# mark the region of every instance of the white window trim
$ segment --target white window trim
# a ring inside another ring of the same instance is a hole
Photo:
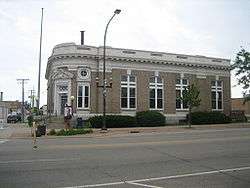
[[[61,85],[68,86],[68,90],[62,93],[67,93],[68,97],[67,100],[67,104],[69,104],[71,93],[71,80],[69,79],[58,79],[54,81],[54,87],[53,85],[54,89],[53,88],[54,92],[54,108],[53,113],[57,115],[60,115],[60,107],[61,109],[60,103],[59,94],[62,94],[58,92],[58,86]]]
[[[187,87],[189,84],[189,80],[185,78],[181,77],[183,78],[180,78],[180,84],[176,84],[176,90],[180,90],[180,96],[183,97],[183,92],[186,86]],[[181,101],[181,108],[177,108],[176,106],[176,111],[186,111],[190,109],[188,108],[183,108],[183,101]],[[183,79],[186,79],[187,80],[187,84],[184,85],[183,83]]]
[[[77,102],[76,100],[77,104],[76,102],[77,109],[81,109],[88,110],[90,109],[90,94],[91,96],[90,89],[90,84],[88,83],[78,83],[77,88]],[[78,94],[79,86],[82,86],[84,89],[83,88],[82,99],[82,107],[78,107]],[[85,99],[85,86],[88,86],[89,90],[88,88],[89,92],[88,99],[88,105],[87,109],[85,106],[84,108],[85,101],[84,101]]]
[[[211,105],[212,111],[222,111],[224,110],[223,95],[223,81],[219,80],[215,80],[215,86],[211,86],[211,92],[214,91],[215,91],[216,95],[216,101],[215,99],[216,103],[216,107],[214,110],[212,107],[212,98],[211,101]],[[222,105],[221,104],[222,108],[220,110],[218,107],[218,101],[219,103],[218,98],[218,92],[221,92],[221,97],[222,97],[221,101]],[[218,81],[219,81],[221,82],[221,86],[218,86]]]
[[[121,81],[120,90],[120,106],[121,110],[136,110],[137,108],[137,78],[136,76],[127,74],[128,75],[120,75],[123,76],[127,76],[127,81],[125,82],[126,81]],[[127,108],[123,108],[121,102],[121,88],[126,88],[127,90]],[[130,108],[129,101],[130,97],[130,93],[129,89],[131,88],[135,88],[135,108]],[[129,76],[130,78],[130,76],[134,76],[135,78],[135,82],[130,82]],[[129,84],[136,84],[131,86],[132,85]]]
[[[162,111],[164,108],[164,81],[161,77],[162,81],[162,83],[158,83],[157,81],[157,77],[160,77],[158,76],[154,76],[154,83],[150,83],[149,81],[149,92],[150,94],[150,89],[155,89],[155,107],[153,108],[149,108],[151,110],[158,110]],[[158,108],[157,105],[157,101],[158,97],[157,90],[160,89],[162,90],[162,108]],[[151,99],[149,94],[149,107],[150,107],[150,99]],[[160,87],[157,85],[161,85]]]

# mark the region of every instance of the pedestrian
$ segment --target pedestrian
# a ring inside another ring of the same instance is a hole
[[[68,130],[72,127],[70,127],[70,122],[72,118],[73,114],[72,109],[72,107],[67,104],[65,104],[64,113],[64,119],[65,125],[65,129]]]

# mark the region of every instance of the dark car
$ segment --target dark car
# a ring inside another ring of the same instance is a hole
[[[16,123],[21,121],[21,116],[19,115],[9,115],[7,118],[7,123]]]

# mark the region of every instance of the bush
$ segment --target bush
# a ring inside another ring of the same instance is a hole
[[[201,112],[195,112],[191,113],[191,124],[220,124],[229,123],[231,122],[231,118],[230,117],[225,115],[224,113],[216,111],[212,112],[203,112],[199,111]]]
[[[60,129],[57,133],[56,131],[56,136],[66,135],[65,134],[66,131],[64,129]]]
[[[34,119],[32,115],[29,115],[27,118],[29,127],[32,127],[33,125],[33,121]]]
[[[92,128],[92,126],[90,122],[88,121],[86,121],[84,125],[84,128]]]
[[[130,116],[116,115],[107,115],[106,118],[106,124],[107,128],[118,128],[131,127],[135,127],[136,125],[135,117]],[[103,116],[95,116],[88,119],[88,120],[93,128],[101,128],[102,126],[102,124]]]
[[[73,135],[86,134],[91,133],[94,131],[91,129],[74,129],[66,130],[62,129],[56,133],[56,136],[69,136]]]
[[[136,118],[137,126],[144,127],[150,127],[161,126],[165,126],[166,119],[164,115],[157,111],[141,111],[136,113]]]
[[[49,135],[56,135],[56,133],[55,129],[51,129],[48,134]]]

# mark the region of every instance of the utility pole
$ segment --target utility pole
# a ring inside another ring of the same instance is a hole
[[[34,104],[35,90],[33,89],[28,91],[30,91],[31,107],[34,108]]]
[[[25,81],[28,81],[30,79],[17,79],[18,82],[22,84],[22,122],[24,122],[24,87]]]
[[[40,83],[41,67],[41,56],[42,40],[42,34],[43,18],[43,8],[42,8],[41,23],[40,39],[40,43],[39,58],[39,64],[38,79],[38,84],[37,95],[37,99],[36,103],[37,101],[37,107],[39,111],[40,99]]]

